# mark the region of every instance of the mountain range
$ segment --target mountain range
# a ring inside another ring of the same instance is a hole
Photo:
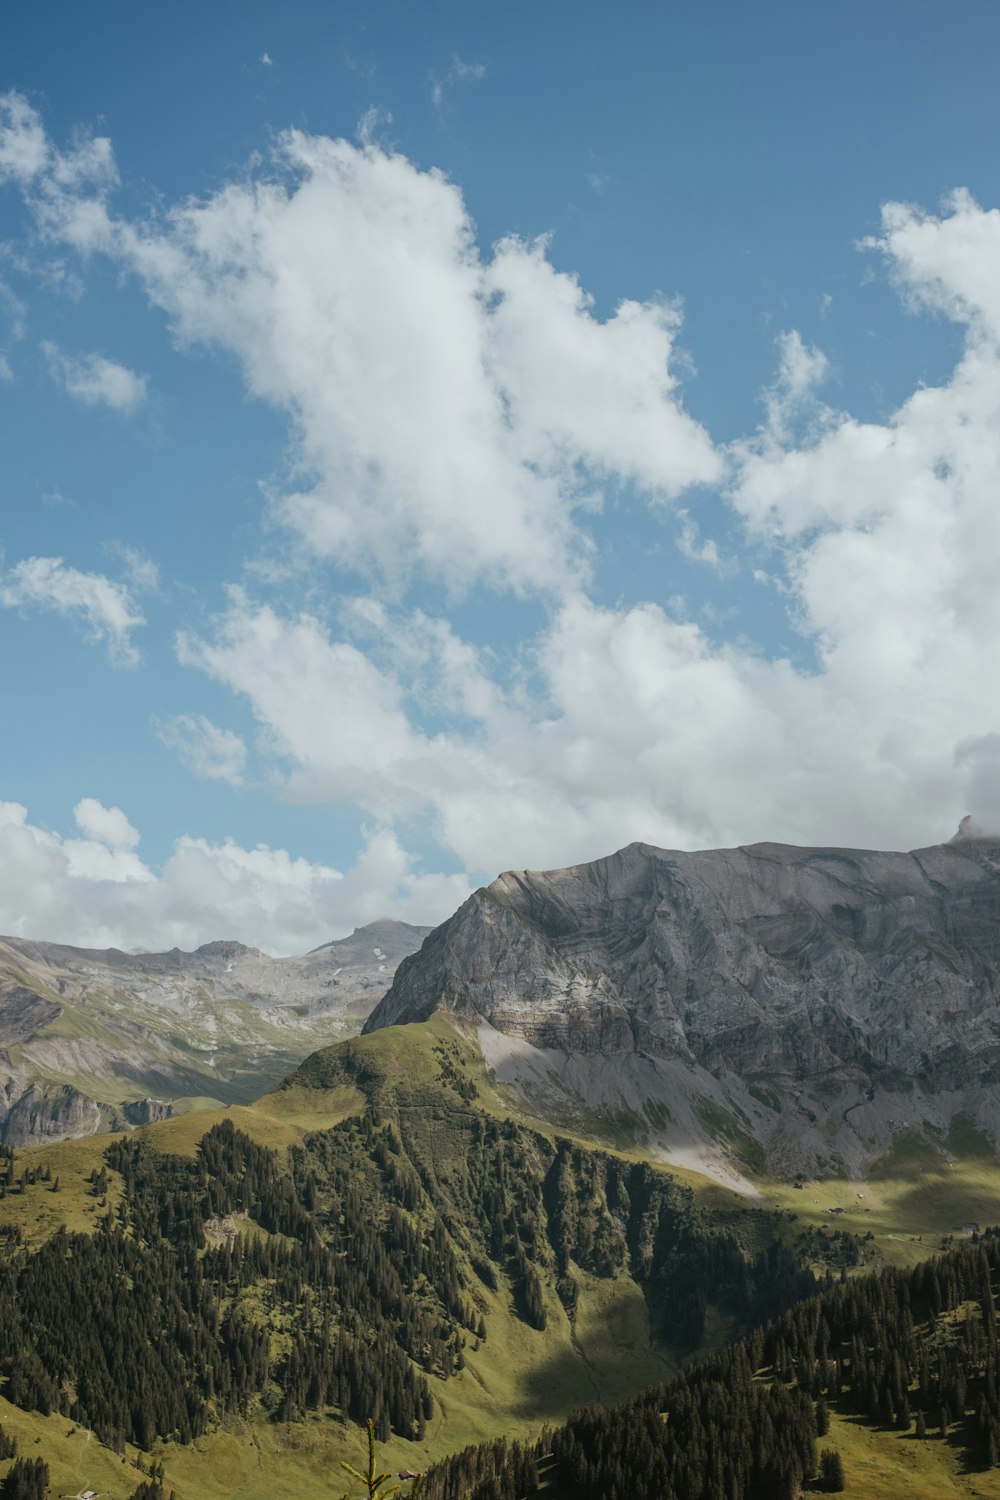
[[[430,929],[384,919],[300,957],[276,958],[237,942],[213,941],[192,952],[126,953],[116,949],[91,950],[17,938],[0,938],[0,1140],[15,1145],[141,1124],[203,1099],[247,1103],[276,1083],[315,1048],[356,1032],[389,983],[400,959],[417,948]]]
[[[275,959],[239,943],[211,942],[193,953],[131,954],[0,939],[0,1132],[12,1144],[136,1124],[204,1099],[244,1103],[268,1090],[313,1049],[360,1031],[423,1020],[442,1006],[475,1037],[495,1077],[539,1117],[613,1139],[627,1139],[738,1187],[760,1174],[862,1175],[907,1130],[945,1140],[956,1118],[1000,1139],[1000,842],[960,834],[950,842],[906,853],[766,844],[689,853],[633,844],[604,859],[558,871],[507,871],[434,930],[383,920],[301,957]]]

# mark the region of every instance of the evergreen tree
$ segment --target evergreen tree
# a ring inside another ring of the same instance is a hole
[[[840,1455],[836,1450],[826,1449],[820,1454],[820,1478],[824,1488],[832,1492],[839,1492],[845,1489],[845,1479],[843,1465]]]
[[[32,1459],[17,1458],[6,1476],[0,1484],[0,1497],[4,1500],[44,1500],[49,1483],[49,1471],[47,1463],[40,1458]]]
[[[365,1487],[366,1500],[388,1500],[391,1496],[401,1493],[402,1484],[392,1484],[392,1474],[388,1471],[379,1472],[377,1467],[376,1450],[376,1435],[373,1421],[369,1418],[367,1422],[368,1444],[368,1463],[367,1472],[363,1473],[346,1462],[342,1463],[342,1468]],[[422,1475],[403,1472],[399,1478],[413,1480],[407,1495],[413,1500],[419,1495],[422,1485]],[[342,1500],[351,1500],[350,1494],[345,1493]]]

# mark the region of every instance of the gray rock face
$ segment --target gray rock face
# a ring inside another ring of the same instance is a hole
[[[196,951],[134,954],[10,938],[0,940],[0,1138],[17,1145],[123,1127],[161,1117],[178,1100],[199,1096],[244,1103],[271,1088],[315,1048],[355,1034],[389,984],[399,959],[417,948],[429,929],[383,920],[301,957],[274,959],[256,949],[231,941],[208,942]]]
[[[730,850],[681,853],[636,844],[591,864],[549,872],[510,872],[474,895],[405,962],[365,1029],[422,1018],[441,1005],[546,1054],[608,1060],[635,1055],[659,1066],[669,1064],[675,1093],[678,1063],[704,1079],[730,1078],[732,1097],[755,1139],[765,1129],[743,1088],[765,1079],[786,1100],[807,1091],[821,1099],[809,1127],[854,1109],[853,1132],[866,1129],[875,1150],[890,1127],[876,1128],[870,1104],[886,1091],[953,1097],[952,1115],[976,1094],[974,1113],[981,1119],[1000,1076],[1000,841],[963,838],[908,854],[764,844]]]

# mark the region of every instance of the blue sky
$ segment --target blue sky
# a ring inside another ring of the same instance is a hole
[[[996,508],[1000,390],[1000,178],[995,6],[726,4],[366,5],[74,6],[42,2],[9,20],[0,70],[0,633],[7,711],[0,764],[0,931],[92,944],[188,945],[224,934],[291,952],[382,914],[436,921],[498,869],[591,859],[632,839],[689,847],[764,840],[912,847],[947,837],[963,814],[1000,827]]]

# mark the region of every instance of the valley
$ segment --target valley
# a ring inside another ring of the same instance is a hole
[[[683,856],[639,848],[576,871],[501,878],[407,955],[357,934],[355,995],[329,1000],[332,955],[274,961],[216,944],[194,955],[117,957],[130,990],[97,992],[108,957],[20,949],[15,1013],[26,1041],[7,1036],[7,1055],[50,1067],[52,1087],[80,1088],[102,1037],[156,1028],[184,1014],[187,1040],[226,1005],[230,1035],[211,1044],[224,1088],[170,1099],[161,1119],[119,1111],[72,1137],[49,1119],[42,1140],[23,1145],[11,1129],[0,1217],[1,1424],[25,1453],[44,1452],[57,1493],[86,1481],[129,1500],[153,1459],[180,1500],[337,1495],[339,1463],[361,1461],[364,1416],[373,1415],[386,1465],[416,1471],[497,1436],[529,1443],[581,1406],[609,1407],[720,1356],[746,1331],[783,1314],[802,1296],[862,1277],[901,1273],[973,1242],[1000,1219],[1000,1158],[993,1129],[992,939],[985,916],[970,934],[966,910],[991,911],[998,865],[991,845],[941,855],[958,892],[903,899],[891,966],[858,922],[822,914],[844,898],[846,858],[831,888],[829,851],[751,851],[738,881],[716,891],[711,925]],[[894,1500],[911,1494],[916,1463],[932,1496],[1000,1496],[1000,1471],[968,1468],[968,1436],[922,1444],[852,1413],[849,1398],[831,1399],[831,1431],[860,1492]],[[78,1267],[77,1306],[104,1307],[116,1264],[163,1309],[187,1285],[167,1362],[148,1344],[145,1405],[124,1398],[124,1328],[89,1313],[74,1343],[57,1287],[64,1256]],[[909,1080],[889,1023],[907,994],[923,1039],[939,1035],[936,1066]],[[284,1008],[302,1024],[290,1046],[248,1054],[234,1021],[242,1006],[260,1031]],[[367,957],[400,963],[380,1004]],[[126,1088],[122,1038],[102,1091]],[[45,1353],[33,1387],[23,1373],[27,1339]],[[344,1039],[313,1049],[311,1028],[333,1027]],[[800,935],[775,956],[777,919]],[[46,1264],[49,1294],[37,1301],[33,1267]],[[759,942],[762,901],[771,902],[769,947]],[[895,891],[903,876],[870,861]],[[813,911],[805,936],[797,901]],[[96,1345],[119,1352],[90,1363]]]

